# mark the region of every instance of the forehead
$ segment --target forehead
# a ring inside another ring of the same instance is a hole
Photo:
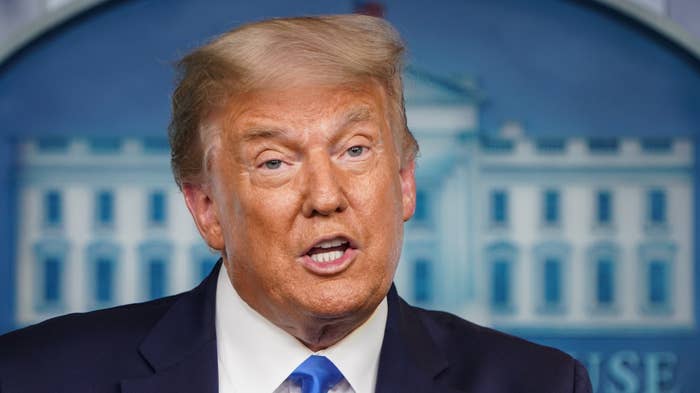
[[[240,131],[258,125],[275,125],[293,128],[307,128],[313,126],[329,126],[334,122],[342,121],[349,122],[374,121],[384,122],[387,118],[386,92],[380,84],[369,81],[362,83],[335,85],[322,85],[316,84],[270,87],[259,89],[234,97],[225,109],[224,117],[227,124],[224,128],[229,131]]]

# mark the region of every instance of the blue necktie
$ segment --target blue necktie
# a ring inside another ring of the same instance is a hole
[[[301,387],[302,393],[325,393],[343,379],[343,375],[338,369],[327,357],[323,356],[311,355],[291,373],[290,378],[292,381]]]

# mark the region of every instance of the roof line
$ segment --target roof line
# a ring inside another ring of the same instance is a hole
[[[480,90],[471,80],[468,82],[463,82],[450,78],[439,76],[416,66],[410,64],[405,67],[404,71],[427,82],[438,85],[455,93],[472,97],[478,101],[483,100],[483,96]]]
[[[0,41],[0,65],[21,49],[53,28],[58,26],[83,12],[95,7],[111,0],[74,0],[51,11],[45,12],[39,17],[21,27],[6,40]]]
[[[692,35],[680,25],[667,16],[662,15],[655,13],[640,5],[628,0],[595,0],[593,1],[631,18],[651,29],[673,42],[690,53],[695,59],[700,59],[700,39]]]
[[[111,0],[74,0],[52,11],[46,12],[40,17],[21,28],[8,39],[0,42],[0,65],[25,46],[45,33],[85,11]],[[665,37],[689,52],[694,57],[700,60],[700,39],[696,38],[668,17],[656,14],[640,5],[633,3],[628,0],[592,0],[597,3],[628,16]]]

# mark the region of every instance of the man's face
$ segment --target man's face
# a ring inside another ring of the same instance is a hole
[[[365,320],[386,294],[391,284],[399,258],[403,234],[403,223],[412,216],[415,204],[414,162],[401,168],[399,152],[390,127],[386,94],[377,82],[369,81],[348,87],[310,85],[288,88],[259,90],[236,99],[219,118],[220,133],[212,139],[206,191],[210,211],[203,226],[193,209],[200,230],[211,247],[224,249],[224,260],[234,287],[245,301],[270,320],[293,331],[298,320]]]

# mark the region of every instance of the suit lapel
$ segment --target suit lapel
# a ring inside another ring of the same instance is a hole
[[[221,265],[221,260],[213,271],[197,288],[180,296],[162,318],[156,323],[139,348],[141,354],[155,372],[152,376],[122,380],[123,393],[170,393],[188,391],[218,393],[218,366],[215,327],[215,305],[216,283]],[[442,393],[459,393],[437,381],[439,375],[448,369],[449,364],[418,316],[397,294],[393,285],[388,295],[388,316],[380,357],[376,393],[391,393],[399,391]]]
[[[440,374],[446,371],[449,366],[448,361],[429,333],[416,313],[398,295],[393,285],[387,296],[388,304],[387,324],[380,356],[376,393],[390,393],[398,391],[456,393],[457,391],[441,384],[437,380]]]
[[[157,392],[162,393],[192,391],[207,393],[218,393],[218,370],[215,325],[215,310],[216,284],[221,264],[220,260],[209,276],[196,288],[180,296],[171,307],[152,329],[139,347],[140,353],[153,369],[154,374],[147,377],[122,381],[122,392],[127,393],[147,393]]]

